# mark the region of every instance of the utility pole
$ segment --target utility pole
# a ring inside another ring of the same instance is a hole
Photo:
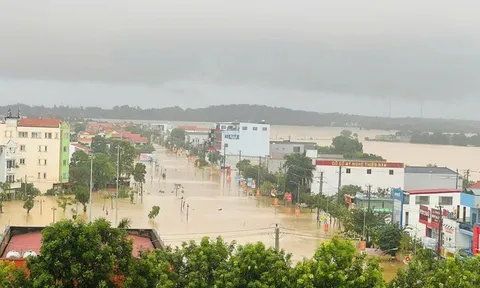
[[[366,214],[369,213],[370,213],[371,197],[371,189],[372,185],[368,185],[367,188],[368,188],[367,192],[368,202],[367,207],[367,211],[364,215],[364,223],[365,229],[366,227]],[[369,229],[366,229],[366,236],[366,240],[368,243],[369,239]]]
[[[338,174],[339,172],[338,184],[337,197],[338,199],[337,198],[338,203],[342,203],[340,201],[340,196],[341,184],[342,170],[342,166],[339,166],[339,170]]]
[[[93,155],[90,155],[91,158],[89,159],[91,160],[90,163],[90,181],[89,206],[89,221],[91,224],[92,220],[92,209],[93,187]]]
[[[225,143],[224,145],[223,166],[223,189],[222,187],[223,191],[225,189],[226,181],[226,148],[228,147],[228,143]]]
[[[457,168],[456,171],[456,189],[458,189],[458,184],[459,176],[459,172]]]
[[[117,164],[116,187],[116,206],[115,211],[116,209],[115,222],[115,226],[119,225],[118,224],[118,206],[119,188],[119,178],[120,174],[119,170],[120,166],[120,143],[118,143],[117,148]]]
[[[320,172],[320,177],[319,190],[319,194],[322,195],[323,193],[323,178],[324,172]]]
[[[439,224],[438,235],[437,252],[438,257],[440,260],[441,255],[442,239],[443,221],[442,205],[439,205],[438,208],[440,212],[439,215],[439,221],[438,226]]]
[[[466,172],[465,176],[466,180],[465,187],[462,188],[465,190],[470,187],[467,187],[469,182],[470,170],[471,169],[467,169]]]
[[[259,163],[257,171],[257,189],[260,189],[260,171],[262,164],[262,158],[263,157],[259,156]]]
[[[278,226],[278,224],[276,224],[275,231],[275,249],[278,253],[280,249],[279,239],[280,241],[280,230]]]
[[[186,219],[188,223],[189,217],[189,204],[187,204]]]

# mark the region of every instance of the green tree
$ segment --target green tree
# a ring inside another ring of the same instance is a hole
[[[312,159],[306,156],[305,154],[294,153],[286,156],[285,157],[284,169],[286,169],[286,183],[287,189],[291,192],[296,192],[297,189],[302,190],[309,190],[308,187],[313,175],[313,171],[314,167],[312,163]],[[299,199],[295,198],[298,193],[293,193],[296,203]]]
[[[86,186],[89,185],[90,179],[90,159],[88,154],[80,150],[76,150],[72,155],[69,172],[69,176],[70,182],[76,185]]]
[[[248,244],[237,248],[235,252],[227,261],[223,267],[215,272],[216,280],[215,287],[221,288],[234,287],[289,287],[290,278],[289,276],[291,268],[291,256],[283,251],[278,252],[271,248],[266,248],[263,243],[259,242],[255,244]]]
[[[175,128],[171,131],[168,142],[170,142],[171,147],[176,147],[185,148],[185,140],[186,142],[185,130],[177,127],[178,128]]]
[[[245,172],[248,168],[252,166],[251,163],[251,161],[247,159],[242,159],[241,161],[237,162],[236,167],[241,173],[245,173]]]
[[[122,218],[118,224],[117,228],[122,229],[129,229],[131,226],[131,219],[127,218]]]
[[[151,210],[148,214],[148,218],[151,220],[155,219],[158,216],[160,211],[160,207],[155,205],[156,206],[152,206]]]
[[[219,164],[223,162],[223,155],[218,151],[211,151],[207,154],[208,160],[209,162],[213,164]]]
[[[363,153],[363,145],[357,139],[353,139],[342,135],[336,137],[332,139],[332,145],[335,153],[342,154],[350,153],[354,153],[358,152]]]
[[[143,199],[143,186],[146,180],[145,177],[146,173],[146,168],[145,164],[141,163],[137,163],[135,166],[133,176],[136,183],[140,183],[140,194]]]
[[[344,131],[343,129],[340,133],[340,135],[345,137],[350,138],[352,137],[352,132],[349,130],[344,129]]]
[[[3,202],[8,200],[8,194],[7,194],[10,189],[10,183],[4,183],[0,182],[0,213],[3,213]]]
[[[355,247],[351,241],[334,238],[330,241],[321,243],[315,254],[311,260],[305,260],[301,262],[292,270],[290,278],[294,281],[294,287],[303,287],[307,288],[324,287],[363,288],[382,288],[387,286],[383,279],[381,270],[376,259],[367,259],[363,256],[356,253]]]
[[[434,251],[429,249],[419,249],[409,264],[407,269],[399,269],[397,273],[397,277],[389,283],[389,287],[394,288],[414,288],[429,287],[425,285],[428,281],[428,280],[440,266],[441,262],[435,260],[436,255]],[[439,287],[462,287],[460,286],[436,286]]]
[[[116,171],[115,166],[111,159],[105,154],[96,154],[93,160],[93,179],[94,189],[98,190],[106,188],[107,184],[112,182],[116,175]],[[87,168],[90,169],[90,167]]]
[[[92,138],[91,148],[93,153],[95,154],[99,154],[99,153],[103,154],[107,154],[108,152],[108,140],[101,136],[97,135]]]
[[[19,269],[15,268],[15,263],[8,261],[0,261],[0,287],[9,288],[25,288],[30,287],[29,284],[26,273],[23,269]]]
[[[87,123],[85,122],[76,122],[74,125],[73,129],[75,133],[79,133],[85,131],[87,126]]]
[[[67,197],[63,196],[65,195],[60,195],[57,200],[57,202],[58,206],[62,209],[63,213],[65,213],[67,206],[71,204],[71,199]]]
[[[32,210],[35,204],[34,196],[30,195],[24,197],[24,202],[23,207],[27,212],[28,215],[31,210]]]
[[[117,165],[118,153],[118,147],[120,147],[120,157],[119,174],[122,176],[129,177],[133,174],[135,157],[136,157],[135,148],[129,143],[125,141],[118,140],[113,142],[110,146],[109,154],[112,161],[115,167]]]
[[[365,235],[374,235],[378,228],[385,225],[385,217],[384,215],[373,212],[373,210],[361,209],[351,209],[348,213],[344,219],[343,218],[343,223],[345,232],[353,234],[359,236],[363,236],[365,231]],[[368,241],[372,239],[367,239]]]
[[[392,256],[395,256],[401,245],[402,238],[405,233],[398,227],[398,224],[385,224],[376,229],[377,233],[377,243],[379,248],[383,251],[387,253]]]
[[[89,188],[86,186],[77,186],[75,189],[75,199],[80,203],[83,205],[83,211],[86,212],[87,210],[87,203],[88,203],[90,199],[90,195]]]
[[[33,283],[33,287],[56,287],[56,280],[60,281],[62,287],[70,288],[77,287],[114,287],[111,277],[116,274],[125,275],[133,262],[132,245],[126,238],[127,234],[124,230],[114,228],[104,219],[99,219],[89,224],[82,221],[60,221],[51,226],[46,226],[42,232],[42,245],[39,256],[29,260],[27,266],[30,271],[30,278]]]

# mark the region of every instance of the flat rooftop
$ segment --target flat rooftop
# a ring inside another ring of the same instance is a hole
[[[42,238],[41,231],[45,227],[30,227],[17,226],[13,227],[7,227],[0,243],[0,251],[1,255],[0,258],[6,258],[7,252],[14,250],[23,255],[24,252],[31,250],[39,255],[42,244]],[[165,246],[154,229],[147,229],[143,230],[139,229],[127,229],[128,235],[126,239],[133,240],[132,253],[134,257],[139,257],[140,251],[159,249],[163,249]]]
[[[406,190],[405,192],[411,195],[420,194],[434,194],[453,193],[460,193],[463,191],[460,189],[422,189],[418,190]]]

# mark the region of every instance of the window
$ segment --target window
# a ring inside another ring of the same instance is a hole
[[[392,169],[389,170],[389,175],[394,175],[394,170]]]
[[[37,132],[32,132],[31,134],[31,138],[38,139],[42,138],[41,137],[41,134]]]
[[[50,132],[46,132],[45,135],[45,139],[52,139],[52,133]]]
[[[23,158],[19,160],[19,161],[21,165],[25,165],[25,159]]]
[[[68,151],[68,147],[66,146],[63,147],[63,152],[67,152]]]
[[[6,182],[9,183],[14,183],[15,181],[15,175],[7,175],[6,178]]]
[[[226,125],[222,125],[221,128],[221,130],[225,130],[226,129]]]
[[[442,205],[452,205],[453,203],[453,197],[440,196],[439,199],[439,204]]]
[[[351,168],[346,168],[346,172],[347,174],[351,174]]]
[[[247,126],[243,126],[242,129],[242,130],[246,131],[244,130],[248,130],[248,127]]]
[[[20,150],[21,152],[25,152],[26,150],[25,149],[25,145],[20,145]]]
[[[38,172],[37,177],[38,179],[42,178],[40,176],[42,175],[40,174],[42,173]]]
[[[408,226],[409,224],[409,212],[405,212],[405,219],[404,223],[405,221],[405,226]]]
[[[297,147],[293,147],[293,152],[296,153],[300,153],[300,148],[298,145]]]
[[[67,160],[63,160],[63,166],[67,166]]]
[[[407,204],[407,206],[410,202],[410,195],[408,195],[404,194],[403,197],[403,204]]]
[[[367,174],[372,174],[372,170],[371,169],[367,169]]]
[[[43,178],[46,179],[47,178],[47,174],[45,173],[43,173]]]
[[[48,150],[46,144],[44,147],[44,151],[47,152]]]
[[[267,127],[263,127],[262,129],[263,131],[267,131],[269,129]]]
[[[55,139],[58,139],[59,137],[59,133],[57,133],[59,132],[55,133]]]
[[[38,165],[46,166],[47,164],[47,159],[38,159]]]
[[[18,132],[18,138],[28,138],[28,132]]]
[[[48,150],[46,145],[39,145],[39,147],[38,151],[41,152],[47,152]]]
[[[421,204],[419,205],[429,205],[429,196],[415,196],[415,204],[417,205]]]
[[[257,131],[258,129],[258,127],[253,127],[253,131]]]

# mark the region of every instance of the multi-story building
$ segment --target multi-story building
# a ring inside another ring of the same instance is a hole
[[[315,153],[314,158],[316,158],[317,151],[315,147],[317,145],[316,142],[296,142],[288,140],[278,141],[274,140],[270,142],[270,157],[275,159],[282,158],[293,153],[306,153],[310,151],[314,151]]]
[[[474,228],[478,222],[478,210],[474,209],[478,201],[474,195],[464,193],[459,189],[436,189],[406,190],[396,189],[393,193],[394,203],[393,222],[408,230],[410,234],[422,239],[424,247],[431,249],[438,249],[439,238],[441,240],[440,245],[442,256],[450,256],[462,251],[472,251],[475,243],[474,238]]]
[[[248,157],[267,157],[270,153],[270,125],[263,123],[226,122],[225,122],[215,124],[215,128],[210,131],[209,140],[210,144],[208,149],[220,151],[228,155],[240,155]]]
[[[0,145],[0,182],[9,184],[11,189],[18,188],[20,187],[18,172],[19,159],[19,153],[17,152],[18,146],[13,140],[9,140],[5,145]]]
[[[361,187],[366,190],[367,186],[371,186],[371,191],[375,191],[379,188],[384,189],[402,188],[404,184],[404,163],[386,162],[343,160],[325,160],[321,159],[315,161],[316,163],[311,186],[311,192],[317,194],[321,191],[324,195],[332,195],[338,192],[339,186],[352,185],[356,185]],[[322,180],[322,185],[319,184]]]
[[[58,119],[47,119],[21,118],[20,115],[13,117],[10,112],[2,123],[0,121],[0,143],[4,144],[10,141],[14,141],[18,146],[17,152],[21,154],[18,160],[18,173],[23,181],[32,182],[39,189],[44,192],[57,184],[67,183],[69,179],[69,156],[70,134],[70,127],[68,123],[63,122]]]

